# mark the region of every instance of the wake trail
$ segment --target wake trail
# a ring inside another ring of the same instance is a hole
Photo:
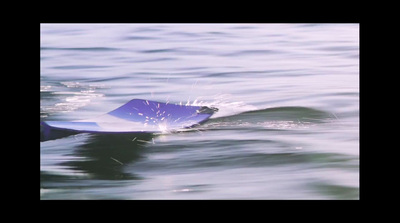
[[[270,107],[262,108],[247,104],[242,101],[229,101],[233,98],[229,95],[222,95],[215,98],[215,100],[206,102],[197,100],[200,98],[188,104],[195,106],[206,106],[210,108],[216,108],[219,110],[213,114],[207,122],[196,128],[210,129],[231,127],[238,128],[250,128],[258,127],[270,129],[286,129],[307,128],[319,123],[332,122],[332,115],[328,112],[309,107],[295,106]]]

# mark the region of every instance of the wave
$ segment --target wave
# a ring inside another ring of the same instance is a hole
[[[265,129],[281,129],[281,130],[297,128],[307,128],[316,124],[330,122],[335,119],[331,113],[316,109],[307,107],[294,106],[290,107],[277,107],[269,108],[247,111],[236,114],[214,118],[210,120],[199,128],[205,130],[209,129],[232,128],[236,129],[240,128],[253,129],[258,127]]]
[[[99,52],[103,52],[116,51],[121,50],[117,48],[107,47],[70,47],[66,48],[60,47],[41,47],[40,50],[58,50],[75,51],[86,51]]]
[[[312,108],[307,107],[295,106],[286,106],[284,107],[275,107],[258,110],[248,111],[249,112],[244,112],[235,116],[235,118],[247,119],[260,118],[272,120],[289,120],[306,119],[315,122],[319,122],[331,117],[329,113],[324,111]]]

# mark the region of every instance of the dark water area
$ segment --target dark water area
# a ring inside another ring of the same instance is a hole
[[[89,119],[108,112],[135,98],[188,105],[216,107],[218,111],[204,124],[178,132],[158,134],[113,134],[109,135],[82,133],[40,143],[40,199],[270,199],[359,199],[359,24],[42,24],[40,52],[41,69],[40,82],[40,121]]]

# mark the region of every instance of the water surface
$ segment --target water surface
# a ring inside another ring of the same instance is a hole
[[[79,134],[40,143],[41,199],[359,199],[359,24],[41,24],[40,120],[69,120],[88,119],[112,110],[134,98],[192,105],[216,106],[219,110],[207,123],[189,130],[171,134],[111,135]]]

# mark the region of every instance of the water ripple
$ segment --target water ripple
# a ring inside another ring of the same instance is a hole
[[[77,47],[69,48],[51,47],[41,47],[40,50],[46,50],[46,51],[50,50],[59,51],[57,50],[72,51],[81,51],[98,52],[108,52],[113,51],[117,51],[121,50],[117,48],[105,47]]]
[[[41,37],[40,118],[46,120],[79,120],[103,114],[134,98],[139,98],[188,105],[216,107],[220,110],[207,122],[202,125],[180,132],[147,136],[141,140],[136,136],[81,134],[41,143],[41,199],[272,199],[359,199],[359,24],[41,24]]]

